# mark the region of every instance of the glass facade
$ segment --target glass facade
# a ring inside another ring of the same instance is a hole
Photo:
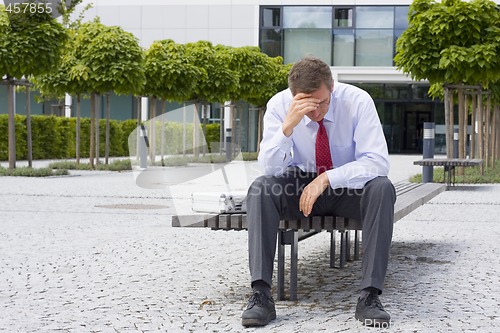
[[[393,66],[393,60],[396,40],[407,27],[408,6],[354,6],[350,7],[324,6],[275,6],[271,7],[261,6],[260,45],[262,51],[271,56],[283,56],[285,63],[292,63],[307,55],[313,55],[322,59],[331,66]]]
[[[397,39],[408,26],[408,14],[409,6],[275,6],[271,7],[261,6],[260,46],[262,51],[271,56],[282,56],[285,63],[292,63],[307,55],[313,55],[322,59],[331,66],[360,67],[364,66],[393,67]],[[349,82],[367,91],[374,99],[388,145],[389,153],[422,153],[423,123],[431,121],[440,124],[444,124],[444,108],[442,103],[428,96],[428,85],[412,83],[379,83]],[[436,133],[436,153],[444,151],[444,139]]]
[[[428,94],[429,85],[417,84],[397,84],[359,83],[355,85],[370,93],[375,102],[376,106],[386,139],[390,153],[422,153],[423,123],[428,122],[444,123],[444,105],[439,101],[431,98]],[[436,136],[436,153],[444,151],[444,137]]]

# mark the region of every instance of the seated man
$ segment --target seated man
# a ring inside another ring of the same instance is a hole
[[[393,229],[394,204],[396,199],[394,187],[387,177],[389,167],[387,146],[374,103],[370,96],[364,91],[348,84],[334,83],[330,67],[319,59],[307,57],[294,64],[288,78],[289,88],[273,96],[268,103],[264,119],[264,131],[258,160],[264,170],[264,175],[255,180],[249,190],[247,198],[247,212],[249,247],[249,263],[253,293],[242,316],[242,325],[247,326],[263,326],[276,318],[275,305],[271,293],[271,287],[279,219],[295,219],[311,215],[337,215],[360,220],[362,224],[362,243],[363,247],[361,291],[354,316],[365,324],[387,326],[391,319],[378,298],[383,289],[388,262]]]

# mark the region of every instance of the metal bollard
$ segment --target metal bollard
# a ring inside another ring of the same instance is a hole
[[[423,159],[429,158],[434,158],[435,142],[435,123],[431,122],[424,122],[423,139]],[[431,183],[433,180],[433,166],[423,166],[422,179],[422,183]]]
[[[453,145],[454,149],[453,150],[453,158],[458,158],[459,146],[459,130],[458,128],[454,128]]]
[[[140,138],[139,143],[139,150],[140,168],[142,169],[146,169],[147,167],[148,150],[149,146],[149,142],[147,134],[147,130],[143,124],[141,124]]]
[[[230,128],[226,128],[226,138],[225,142],[226,156],[226,162],[230,162],[232,158],[232,143],[231,145],[232,129]]]

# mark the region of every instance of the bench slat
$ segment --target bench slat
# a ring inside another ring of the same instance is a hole
[[[395,204],[394,221],[398,221],[407,215],[420,206],[427,202],[434,197],[445,190],[446,188],[443,184],[433,183],[428,183],[416,188],[409,192],[403,195],[398,196]]]
[[[395,206],[394,221],[396,222],[446,189],[445,185],[438,183],[425,183],[427,184],[400,182],[395,184],[397,198]],[[243,230],[247,229],[247,215],[239,213],[237,214],[197,214],[172,217],[172,226],[177,227],[208,227],[212,229],[235,230]],[[280,221],[279,229],[282,230],[360,230],[361,226],[359,221],[336,216],[328,216],[322,217],[317,216],[304,218],[297,220],[284,220]]]

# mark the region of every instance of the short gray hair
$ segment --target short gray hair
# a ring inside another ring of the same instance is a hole
[[[320,59],[315,57],[308,56],[296,62],[291,69],[288,78],[288,83],[293,95],[300,93],[310,93],[320,89],[322,83],[330,90],[332,89],[332,82],[333,78],[330,66]]]

